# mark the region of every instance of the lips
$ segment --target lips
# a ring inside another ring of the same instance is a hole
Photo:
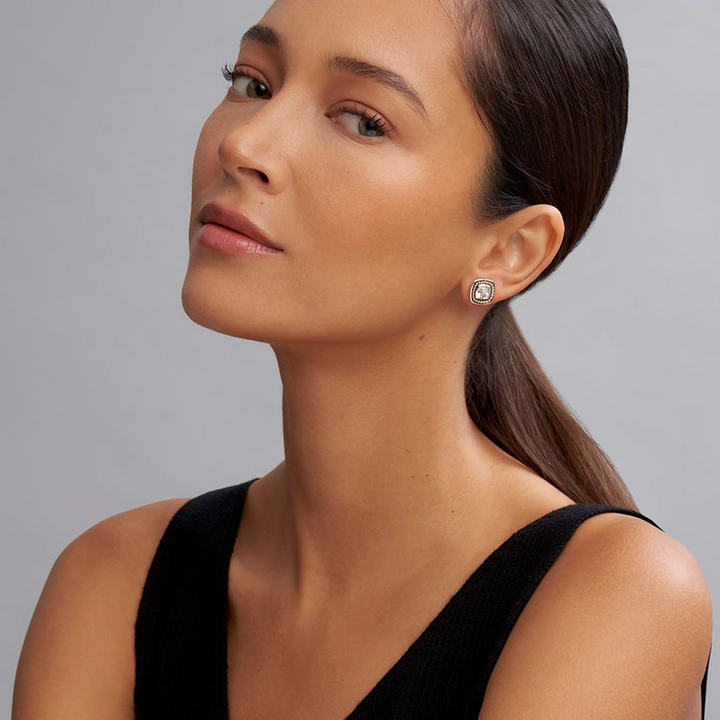
[[[268,247],[280,250],[284,249],[275,242],[257,225],[246,215],[237,209],[222,205],[218,202],[212,201],[202,206],[199,215],[200,222],[218,224],[247,236]]]

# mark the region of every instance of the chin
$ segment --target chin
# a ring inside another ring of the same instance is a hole
[[[232,310],[237,305],[223,296],[222,287],[205,273],[201,272],[196,269],[189,269],[184,280],[181,296],[182,307],[189,319],[201,326],[224,334],[235,335],[233,325],[237,325],[238,316],[232,317]]]
[[[192,270],[187,273],[182,289],[181,299],[183,309],[190,320],[203,327],[225,335],[261,342],[271,342],[273,338],[267,317],[261,317],[255,304],[246,298],[238,297],[238,293],[218,282],[217,276],[211,278],[205,273]]]
[[[189,319],[197,324],[207,328],[215,330],[217,322],[217,314],[213,309],[212,304],[202,293],[198,294],[191,285],[187,281],[183,284],[181,299],[183,309]]]

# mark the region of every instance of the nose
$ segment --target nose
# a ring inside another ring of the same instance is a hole
[[[278,128],[288,127],[288,116],[281,117],[278,106],[270,108],[270,101],[264,101],[264,106],[233,121],[222,137],[218,147],[218,156],[220,164],[226,174],[239,183],[255,183],[266,193],[275,194],[281,192],[288,185],[290,174],[288,164],[281,150],[282,131]]]

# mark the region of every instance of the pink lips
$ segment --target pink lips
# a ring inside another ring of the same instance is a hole
[[[246,215],[237,209],[212,201],[202,207],[199,214],[199,219],[203,224],[197,238],[203,244],[222,253],[230,255],[247,254],[276,254],[284,251],[265,232]]]
[[[273,255],[282,253],[284,251],[266,246],[250,237],[214,223],[206,223],[202,227],[197,238],[203,245],[226,255],[254,254]]]

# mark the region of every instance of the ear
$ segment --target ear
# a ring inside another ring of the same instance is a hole
[[[495,301],[506,299],[516,294],[533,282],[551,262],[561,245],[565,231],[563,218],[559,210],[551,205],[534,205],[516,212],[485,230],[480,257],[476,256],[475,265],[463,283],[468,304],[472,304],[469,299],[470,288],[476,278],[490,278],[496,285]]]

